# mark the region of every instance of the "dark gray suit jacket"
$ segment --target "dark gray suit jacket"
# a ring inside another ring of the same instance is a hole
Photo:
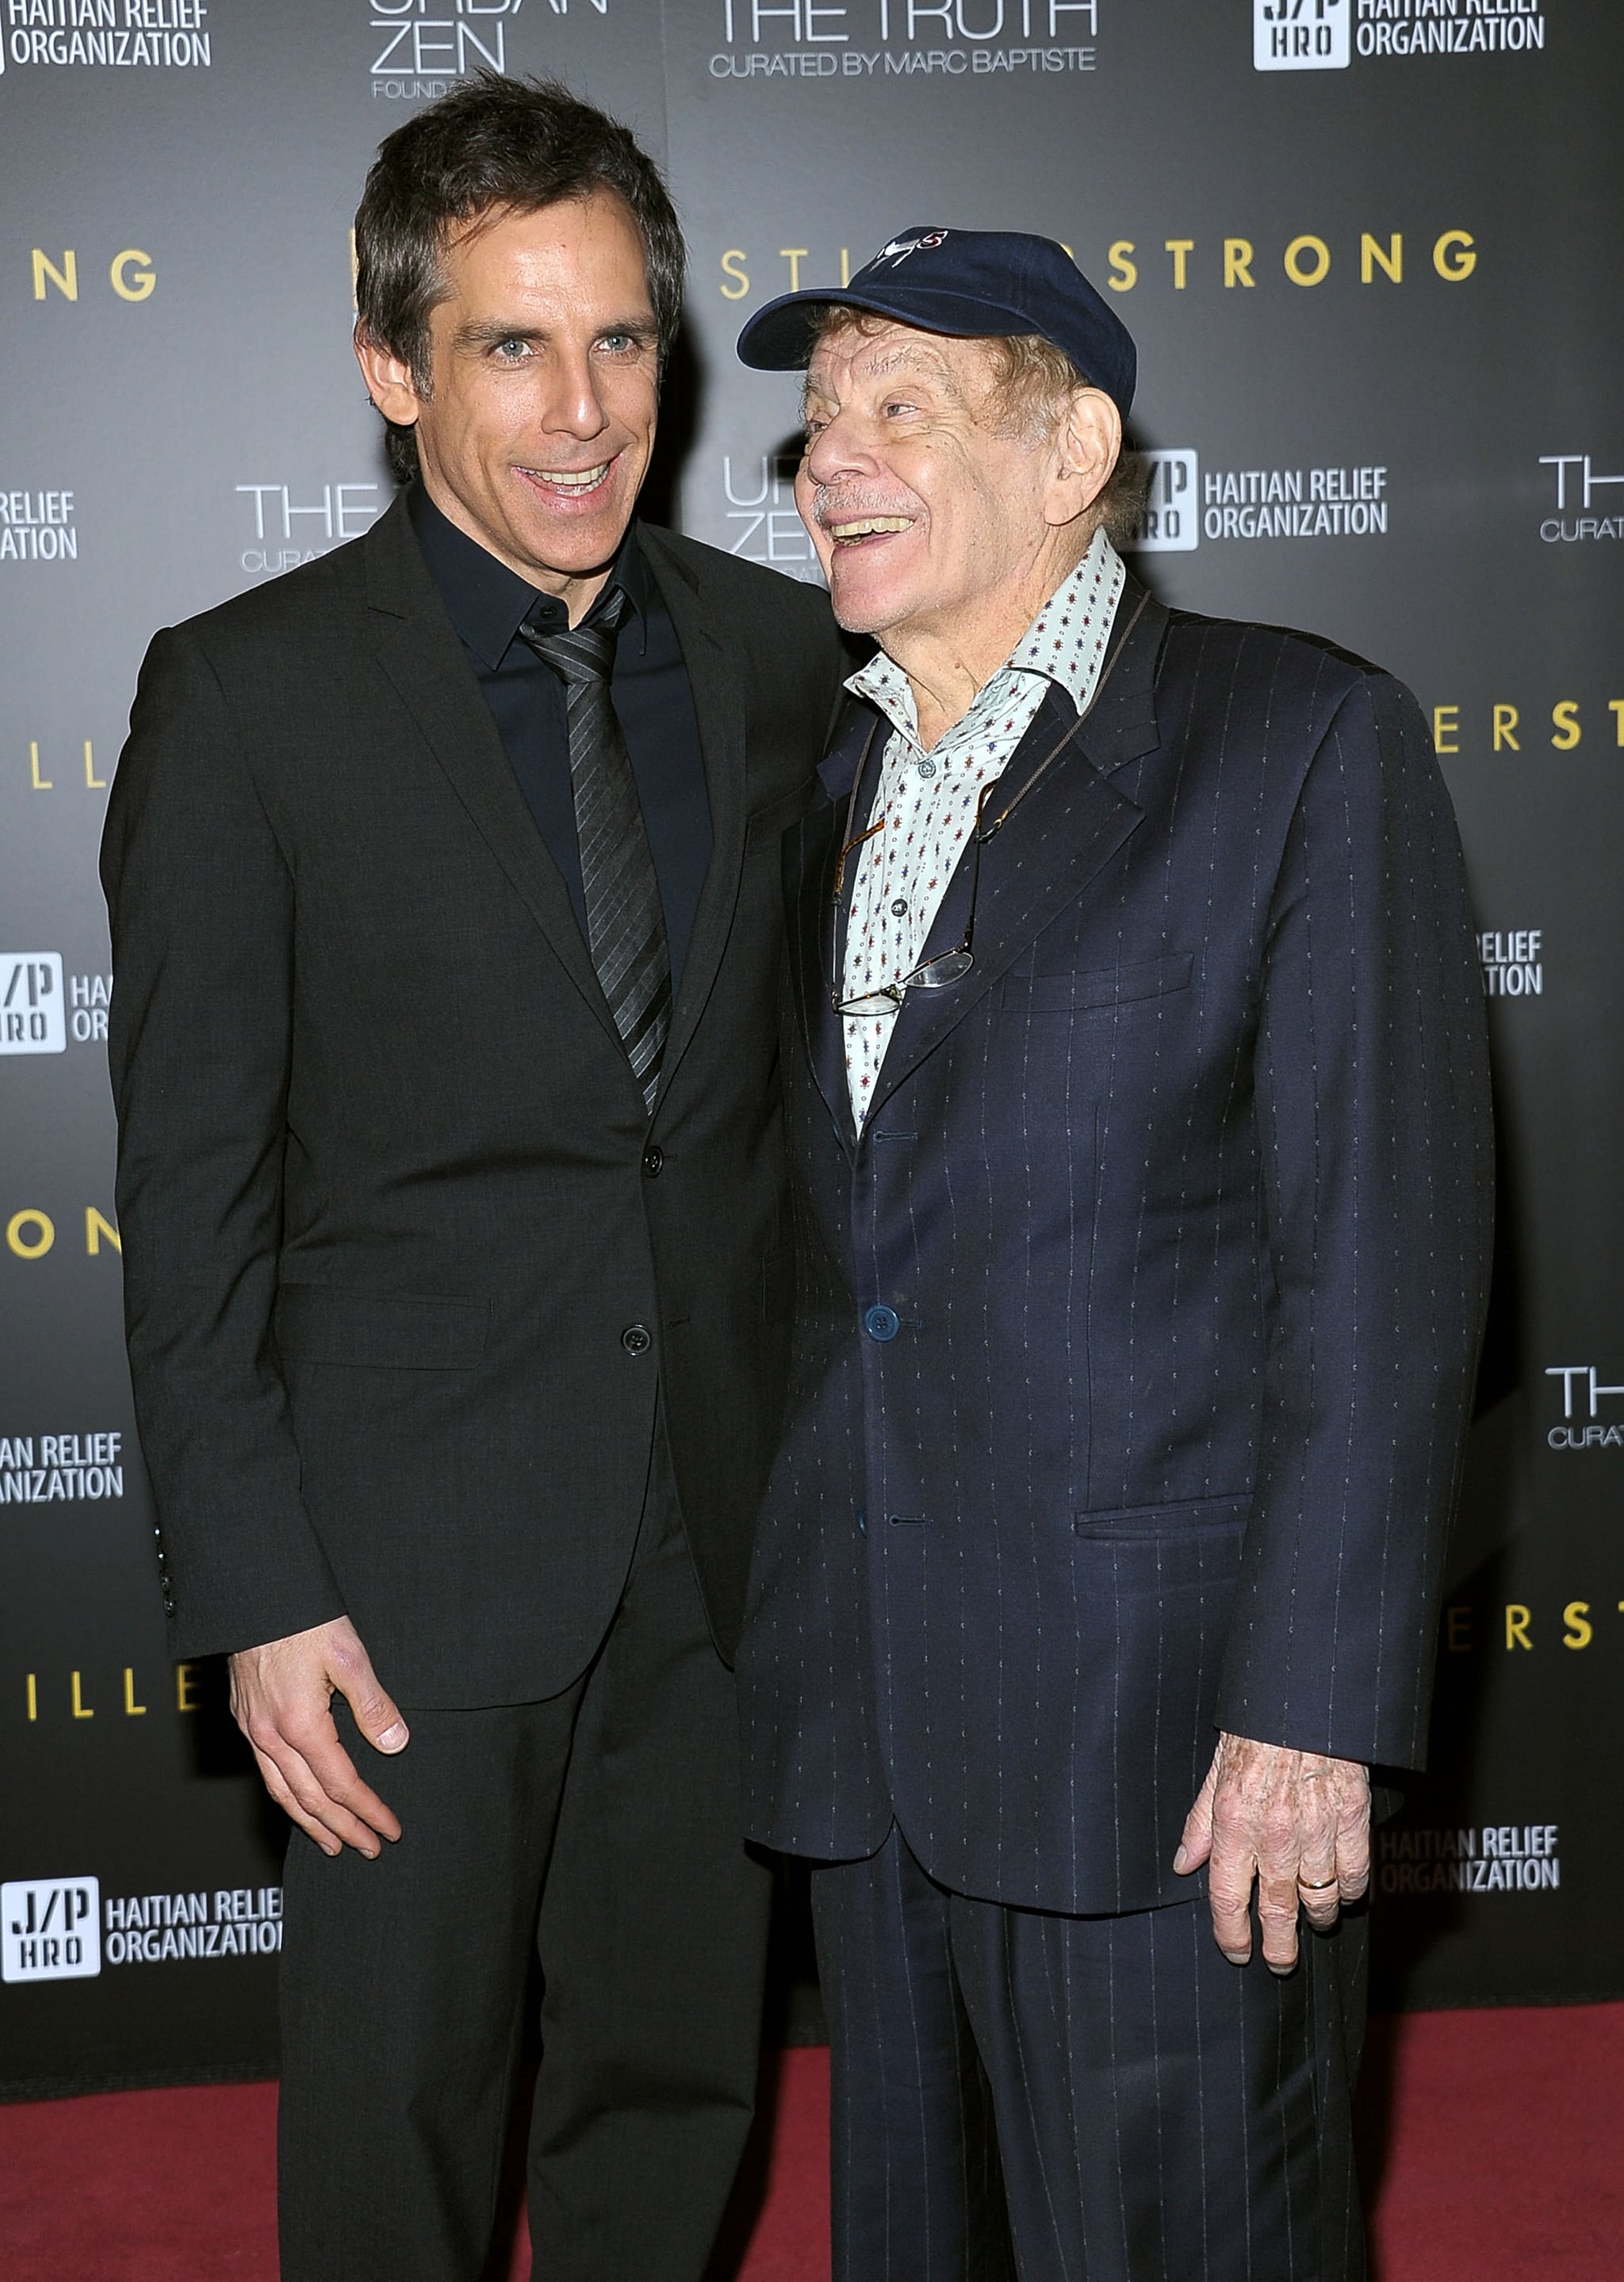
[[[1219,1728],[1355,1759],[1416,1766],[1424,1749],[1441,1557],[1472,1385],[1490,1253],[1491,1148],[1482,1002],[1456,827],[1420,712],[1396,681],[1324,643],[1274,629],[1203,620],[1146,605],[1092,716],[983,853],[973,970],[960,985],[905,999],[860,1142],[854,1141],[830,985],[833,876],[862,721],[824,767],[828,796],[786,842],[792,929],[786,1060],[799,1291],[788,1434],[767,1494],[740,1664],[752,1836],[813,1858],[860,1857],[897,1821],[920,1861],[947,1886],[989,1899],[1077,1913],[1127,1911],[1187,1897],[1170,1859]],[[1076,713],[1054,691],[1006,776],[1012,791]],[[959,866],[928,949],[962,940],[969,865]]]
[[[774,1001],[780,952],[779,841],[805,801],[842,666],[825,597],[672,534],[645,529],[646,547],[693,683],[715,842],[677,1005],[651,1127],[559,879],[399,505],[361,541],[154,640],[112,796],[103,859],[116,974],[111,1026],[129,1347],[141,1437],[158,1503],[173,1653],[183,1657],[250,1645],[349,1612],[386,1687],[408,1704],[479,1704],[550,1695],[581,1671],[613,1615],[639,1521],[661,1387],[680,1496],[716,1638],[729,1654],[781,1394],[788,1279]]]

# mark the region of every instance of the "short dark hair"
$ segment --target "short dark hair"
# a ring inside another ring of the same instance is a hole
[[[381,144],[355,218],[357,331],[409,366],[417,393],[429,397],[430,314],[447,292],[440,258],[455,226],[503,209],[524,213],[563,201],[608,194],[622,202],[641,239],[663,366],[679,325],[687,254],[679,221],[657,168],[626,128],[553,80],[508,78],[483,70],[393,131]],[[391,423],[386,439],[391,466],[402,481],[417,472],[414,431]]]

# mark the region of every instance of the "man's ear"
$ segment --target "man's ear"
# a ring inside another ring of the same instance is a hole
[[[358,322],[354,337],[354,345],[368,390],[377,410],[393,425],[410,426],[417,422],[422,399],[414,383],[409,363],[376,343]]]
[[[1092,505],[1109,479],[1122,451],[1123,421],[1115,403],[1100,389],[1085,386],[1073,391],[1062,411],[1056,431],[1054,471],[1052,478],[1046,519],[1056,527],[1072,523]]]

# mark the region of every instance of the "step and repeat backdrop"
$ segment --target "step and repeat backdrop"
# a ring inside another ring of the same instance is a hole
[[[1058,237],[1117,305],[1142,348],[1136,438],[1151,479],[1136,566],[1169,602],[1318,630],[1400,671],[1430,715],[1473,877],[1504,1144],[1496,1304],[1441,1633],[1432,1771],[1379,1836],[1374,1906],[1379,2003],[1418,2006],[1624,1993],[1614,1921],[1624,1850],[1624,1219],[1615,1137],[1624,1124],[1624,405],[1617,260],[1624,201],[1607,91],[1624,84],[1624,19],[1606,0],[0,0],[0,2092],[16,2094],[272,2070],[281,1840],[228,1719],[221,1672],[166,1662],[149,1504],[123,1365],[105,1030],[111,977],[95,853],[140,658],[152,631],[359,536],[391,497],[377,428],[353,364],[350,220],[377,140],[469,71],[553,72],[626,120],[665,164],[691,238],[688,329],[668,401],[664,509],[699,538],[799,579],[817,575],[791,502],[795,384],[739,369],[731,342],[750,312],[787,287],[840,280],[906,226],[1022,227]]]

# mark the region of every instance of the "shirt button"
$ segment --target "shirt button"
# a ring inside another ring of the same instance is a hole
[[[645,1150],[642,1160],[642,1168],[646,1177],[654,1178],[660,1174],[664,1161],[662,1149],[657,1145],[650,1144]]]
[[[899,897],[892,901],[890,908],[892,915],[899,918],[907,915],[909,906],[905,899]]]
[[[927,780],[934,778],[937,770],[937,764],[932,759],[927,757],[921,760],[918,765],[920,777]]]
[[[887,1342],[895,1338],[899,1328],[899,1318],[895,1310],[885,1305],[876,1305],[866,1310],[864,1318],[864,1328],[871,1338],[879,1342]]]
[[[621,1345],[629,1355],[639,1356],[648,1352],[652,1344],[651,1335],[646,1325],[640,1323],[627,1327],[621,1334]]]

